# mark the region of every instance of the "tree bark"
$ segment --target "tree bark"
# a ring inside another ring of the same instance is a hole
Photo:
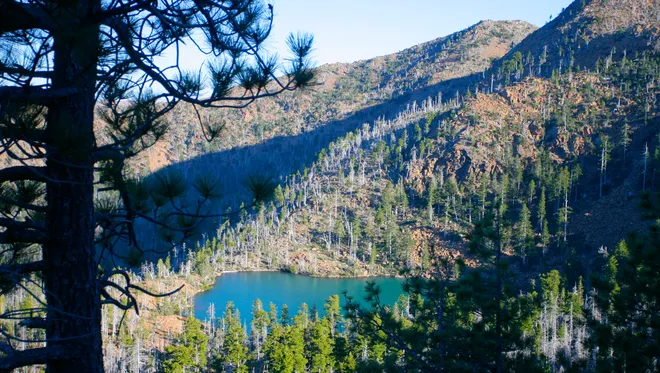
[[[100,8],[100,0],[79,0],[60,3],[56,16],[57,28],[53,32],[54,64],[53,89],[73,88],[75,93],[56,100],[48,106],[46,137],[53,153],[47,160],[48,181],[46,198],[48,203],[47,226],[50,241],[43,246],[43,260],[46,267],[44,278],[46,297],[48,305],[46,334],[49,346],[62,347],[75,352],[75,358],[63,360],[51,360],[47,362],[47,372],[54,373],[75,371],[99,373],[103,372],[102,351],[102,341],[100,332],[101,308],[94,248],[94,182],[92,150],[95,144],[94,127],[94,116],[96,73],[99,45],[98,36],[99,26],[86,23],[94,11]]]

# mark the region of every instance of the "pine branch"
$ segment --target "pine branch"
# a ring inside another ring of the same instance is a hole
[[[10,229],[0,233],[0,244],[12,244],[16,243],[31,244],[42,244],[48,242],[48,235],[42,232],[34,230],[12,230]]]
[[[34,5],[30,5],[11,0],[0,0],[0,35],[4,33],[33,29],[42,29],[46,30],[50,29],[55,25],[47,15],[43,8]]]
[[[13,199],[0,196],[0,202],[3,203],[15,206],[22,209],[30,210],[38,212],[46,213],[48,210],[46,206],[40,206],[21,202]]]
[[[7,167],[9,168],[0,169],[0,183],[10,181],[8,182],[13,182],[27,180],[35,181],[40,182],[46,182],[46,177],[44,176],[47,171],[47,167],[18,166]]]
[[[16,264],[0,265],[0,273],[7,273],[21,275],[27,274],[39,271],[42,271],[46,269],[45,263],[42,261],[35,261],[37,262],[32,262],[21,264]]]
[[[3,87],[0,87],[0,100],[16,101],[44,105],[58,99],[70,96],[78,92],[78,90],[74,88],[53,89],[39,86],[20,87],[10,86]]]
[[[35,129],[25,130],[21,128],[16,128],[8,127],[2,126],[4,127],[0,127],[0,139],[20,140],[28,143],[29,145],[42,147],[46,140],[45,131],[40,129]],[[1,75],[1,68],[0,73]]]
[[[24,319],[17,324],[21,326],[31,329],[46,329],[48,324],[46,318],[32,317]]]
[[[135,49],[133,37],[131,36],[129,26],[124,23],[121,19],[114,17],[105,21],[105,25],[111,28],[117,35],[118,41],[126,52],[131,61],[143,72],[155,82],[162,86],[166,93],[156,96],[156,98],[172,98],[181,101],[199,105],[203,107],[224,108],[245,108],[258,99],[275,96],[286,91],[291,91],[295,89],[296,85],[295,81],[291,79],[285,84],[278,84],[278,89],[272,91],[268,91],[260,87],[254,92],[240,96],[213,97],[208,99],[201,99],[185,94],[174,85],[177,83],[167,78],[160,69],[155,66],[150,66],[146,61],[150,61],[147,57],[139,51]],[[235,104],[217,104],[217,102],[238,102]]]
[[[76,356],[75,351],[71,351],[71,349],[64,346],[50,346],[25,350],[19,351],[15,350],[11,352],[5,357],[0,358],[0,373],[9,373],[18,368],[40,364],[45,364],[54,361],[61,361],[77,357]]]
[[[27,230],[32,229],[39,230],[43,230],[46,228],[42,224],[29,220],[22,221],[13,219],[0,217],[0,226],[5,227],[8,229],[21,230]]]

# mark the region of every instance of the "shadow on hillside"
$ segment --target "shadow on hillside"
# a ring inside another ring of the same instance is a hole
[[[371,124],[378,119],[394,120],[400,112],[405,111],[408,105],[417,102],[420,106],[422,101],[431,97],[437,98],[439,94],[446,98],[454,97],[479,81],[482,73],[445,81],[434,84],[370,107],[358,111],[343,119],[328,122],[313,130],[290,136],[280,136],[269,139],[257,144],[229,149],[219,152],[206,154],[163,168],[149,177],[174,171],[182,173],[191,184],[198,177],[210,175],[220,181],[224,199],[216,204],[214,213],[220,213],[231,207],[235,210],[241,203],[250,200],[244,185],[247,178],[252,175],[268,176],[279,182],[287,177],[312,165],[321,150],[328,147],[330,143],[367,123]],[[155,228],[142,226],[140,230],[145,238],[144,242],[149,242],[157,246],[157,241],[154,237]],[[218,221],[208,221],[200,231],[205,232],[213,232],[218,225]],[[188,201],[195,203],[191,196]],[[199,240],[200,235],[193,240]]]

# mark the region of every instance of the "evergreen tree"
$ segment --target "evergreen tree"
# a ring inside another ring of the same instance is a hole
[[[269,323],[269,315],[263,308],[261,300],[257,299],[253,302],[252,309],[251,336],[250,340],[252,349],[255,355],[254,358],[258,361],[262,359],[263,351],[263,347],[267,334]]]
[[[527,198],[527,203],[531,205],[536,197],[536,184],[534,180],[531,180],[528,187]]]
[[[537,208],[537,224],[539,231],[543,230],[544,223],[546,220],[546,192],[545,187],[543,187],[540,194],[539,201]]]
[[[290,325],[291,321],[291,319],[289,313],[289,308],[287,304],[283,305],[280,313],[280,317],[279,321],[282,326],[286,327]]]
[[[199,372],[206,368],[206,354],[208,347],[208,338],[202,330],[202,325],[200,321],[191,316],[186,319],[182,334],[177,337],[177,343],[169,346],[165,349],[166,356],[162,363],[164,372],[170,373]]]
[[[594,280],[594,286],[598,290],[597,305],[602,315],[592,314],[591,319],[594,331],[595,344],[599,347],[598,362],[600,371],[619,371],[640,372],[657,370],[657,363],[660,358],[660,285],[658,279],[658,268],[660,268],[660,206],[660,197],[648,194],[643,199],[649,217],[656,219],[646,233],[632,233],[626,240],[619,243],[614,251],[606,257],[602,274]]]
[[[280,373],[304,373],[307,362],[305,355],[304,326],[295,324],[287,326],[278,325],[272,329],[266,340],[265,351],[265,358],[269,371]]]
[[[325,318],[328,319],[332,336],[334,337],[337,330],[338,325],[341,325],[343,320],[340,307],[339,296],[337,295],[331,295],[326,301],[324,305],[325,314]]]
[[[522,259],[524,264],[526,263],[526,259],[530,252],[533,247],[534,242],[533,235],[531,220],[531,213],[526,204],[523,204],[520,212],[519,219],[517,226],[517,233],[518,245],[517,243],[518,252]]]
[[[470,238],[471,253],[481,259],[485,266],[478,268],[468,268],[459,262],[453,267],[448,261],[438,260],[432,277],[408,276],[404,288],[410,296],[392,308],[383,306],[380,301],[379,290],[372,282],[367,285],[367,300],[372,307],[365,309],[348,297],[346,309],[350,319],[353,332],[364,336],[363,345],[372,347],[367,361],[358,360],[358,368],[367,371],[386,371],[399,369],[423,372],[458,371],[539,371],[543,364],[531,353],[533,342],[527,334],[536,311],[533,293],[519,295],[510,284],[504,283],[504,279],[510,278],[501,250],[498,232],[502,228],[493,214],[487,214],[486,219],[476,223]],[[378,351],[379,345],[386,345],[386,349]]]
[[[284,204],[285,200],[285,196],[283,191],[281,185],[279,185],[275,188],[274,193],[274,199],[277,203],[278,206],[282,206]]]
[[[225,311],[223,315],[224,335],[224,341],[220,352],[216,358],[216,364],[217,370],[222,370],[225,366],[236,372],[245,373],[249,371],[246,364],[248,357],[247,337],[241,323],[239,311],[234,306],[233,302],[227,302]]]
[[[35,183],[44,195],[28,205],[14,200],[5,201],[23,213],[3,219],[1,244],[12,249],[4,252],[2,272],[28,278],[33,273],[42,279],[45,323],[45,346],[22,350],[10,349],[0,360],[0,366],[7,370],[44,363],[50,373],[67,372],[73,368],[90,373],[103,372],[101,306],[108,303],[124,310],[135,309],[135,288],[127,273],[118,270],[99,273],[99,259],[113,263],[118,255],[126,258],[126,252],[117,252],[114,243],[122,240],[135,259],[151,248],[137,239],[136,220],[154,220],[178,240],[191,237],[196,228],[194,216],[208,215],[209,201],[216,197],[217,184],[204,180],[195,187],[203,203],[198,207],[186,206],[178,212],[166,207],[186,191],[185,179],[167,175],[154,181],[154,191],[125,167],[131,159],[163,138],[167,126],[161,118],[182,101],[198,107],[243,107],[258,99],[308,85],[314,77],[307,57],[313,48],[309,34],[287,39],[293,54],[290,67],[281,69],[277,60],[265,55],[263,45],[271,31],[273,8],[258,0],[222,1],[180,1],[176,2],[76,0],[65,1],[9,0],[0,3],[0,43],[4,60],[0,67],[0,124],[3,142],[2,153],[11,152],[21,161],[0,171],[0,184]],[[198,72],[159,66],[161,56],[170,55],[178,61],[184,44],[199,48],[209,59]],[[210,141],[218,136],[223,126],[199,119],[200,137]],[[20,264],[9,259],[23,255],[28,247],[34,254]],[[36,221],[27,217],[36,212],[42,216]],[[111,298],[114,291],[122,293],[122,299]],[[97,201],[109,201],[102,208]],[[25,314],[21,309],[9,314]]]
[[[335,364],[333,355],[334,341],[331,331],[331,324],[330,319],[326,316],[312,325],[311,336],[307,350],[308,350],[309,372],[329,373],[333,371],[334,364]]]
[[[469,238],[469,248],[471,253],[481,259],[484,265],[474,269],[465,269],[459,280],[456,301],[463,314],[470,314],[477,312],[482,316],[470,323],[471,334],[468,345],[479,346],[473,350],[473,363],[482,364],[497,372],[520,370],[524,367],[534,366],[534,356],[526,355],[509,355],[509,351],[525,351],[531,348],[531,341],[525,337],[525,326],[533,315],[534,309],[530,296],[516,294],[511,282],[508,258],[503,255],[503,232],[505,228],[502,209],[499,205],[496,214],[488,214],[484,220],[477,222]]]
[[[550,239],[551,237],[548,225],[548,223],[547,219],[544,219],[543,224],[543,228],[541,233],[541,237],[542,253],[545,256],[547,250],[550,243]]]

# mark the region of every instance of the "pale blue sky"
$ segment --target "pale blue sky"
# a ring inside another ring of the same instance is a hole
[[[316,46],[315,60],[320,64],[336,62],[350,62],[396,52],[411,46],[462,30],[482,20],[523,20],[541,27],[573,1],[571,0],[375,0],[272,0],[275,11],[273,37],[273,49],[284,51],[283,42],[290,31],[307,31],[315,34]]]
[[[338,62],[351,62],[397,52],[403,49],[462,30],[482,20],[523,20],[541,27],[573,1],[570,0],[367,0],[269,0],[274,6],[275,15],[274,27],[267,46],[270,51],[279,53],[281,57],[287,57],[285,41],[290,32],[305,31],[315,35],[315,51],[313,58],[317,65]],[[180,66],[183,70],[196,71],[204,64],[204,58],[191,46],[183,48]],[[165,55],[159,62],[169,65],[173,63],[172,55]]]

